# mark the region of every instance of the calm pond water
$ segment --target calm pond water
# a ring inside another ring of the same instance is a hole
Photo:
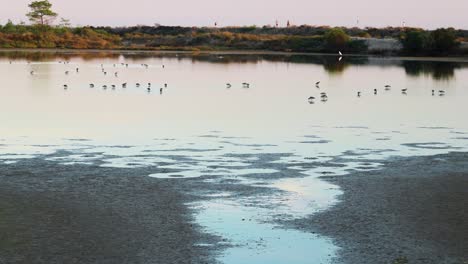
[[[207,190],[205,196],[210,199],[188,205],[198,209],[195,219],[208,232],[220,235],[229,246],[218,258],[223,263],[330,263],[337,249],[332,239],[283,227],[276,220],[302,218],[336,204],[340,189],[319,179],[323,175],[344,175],[350,170],[378,170],[380,160],[393,156],[430,155],[452,151],[462,151],[468,149],[468,123],[464,115],[468,110],[468,63],[462,60],[442,61],[429,58],[422,60],[364,57],[345,57],[340,61],[335,56],[233,55],[146,54],[138,53],[74,53],[70,54],[3,52],[0,56],[0,74],[3,78],[0,93],[0,162],[13,163],[19,159],[66,150],[73,154],[48,158],[64,164],[104,162],[102,166],[125,167],[156,166],[168,169],[147,175],[155,178],[192,179],[209,184],[230,182],[263,191],[241,192],[229,189]],[[321,100],[321,93],[326,93],[328,100]]]

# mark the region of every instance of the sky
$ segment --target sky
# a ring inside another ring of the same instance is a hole
[[[53,9],[63,17],[71,20],[72,25],[97,25],[120,26],[161,24],[163,25],[200,26],[212,26],[216,21],[219,26],[272,25],[277,21],[284,26],[288,20],[294,25],[303,25],[357,26],[361,27],[374,26],[379,27],[403,25],[431,29],[441,27],[451,27],[468,29],[468,0],[350,0],[277,0],[273,1],[263,0],[169,0],[49,0],[53,5]],[[0,14],[0,23],[4,24],[9,18],[15,22],[28,21],[24,14],[28,11],[28,4],[32,0],[0,0],[1,5]]]

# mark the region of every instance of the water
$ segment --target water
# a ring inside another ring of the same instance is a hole
[[[304,218],[338,203],[339,188],[319,179],[323,175],[344,175],[351,170],[376,170],[382,160],[395,156],[431,155],[453,151],[465,151],[468,147],[468,125],[463,114],[468,110],[468,63],[460,59],[445,62],[427,58],[419,61],[411,60],[359,57],[345,58],[340,62],[334,57],[262,55],[213,55],[113,53],[73,53],[69,54],[4,52],[0,54],[0,73],[3,78],[0,93],[0,162],[10,163],[44,154],[53,154],[47,159],[64,164],[91,164],[97,160],[104,166],[128,168],[156,166],[165,170],[147,174],[157,179],[191,180],[209,185],[202,195],[207,199],[187,205],[199,209],[195,219],[207,231],[223,237],[221,244],[227,246],[218,259],[223,263],[331,263],[337,249],[331,238],[280,226],[279,220]],[[321,91],[327,93],[329,101],[323,102],[317,99],[311,104],[308,99],[312,95],[319,99]],[[52,155],[61,150],[68,150],[66,155]],[[250,82],[250,88],[244,88],[242,82]],[[388,84],[392,87],[387,92],[383,87]],[[445,90],[445,96],[439,96],[439,90]],[[150,81],[151,91],[146,90]],[[405,95],[401,89],[409,89]],[[109,73],[105,76],[101,68]],[[120,87],[126,82],[127,88]]]

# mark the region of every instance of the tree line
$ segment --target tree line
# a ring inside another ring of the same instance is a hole
[[[9,21],[4,25],[0,25],[0,48],[55,48],[78,49],[146,49],[217,50],[221,49],[289,51],[300,52],[329,52],[366,53],[368,50],[365,38],[386,38],[399,39],[403,47],[402,53],[416,55],[428,55],[457,54],[461,52],[459,48],[460,42],[468,40],[468,31],[464,30],[446,29],[439,29],[432,31],[414,28],[395,27],[379,28],[347,28],[341,27],[333,28],[325,26],[292,26],[284,28],[271,26],[227,27],[222,28],[212,27],[176,27],[163,26],[109,27],[72,27],[69,21],[63,18],[57,23],[58,14],[52,10],[52,5],[48,0],[34,1],[29,4],[30,11],[26,15],[30,21],[30,26],[24,23],[16,24]]]

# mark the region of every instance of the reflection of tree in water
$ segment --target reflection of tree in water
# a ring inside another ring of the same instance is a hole
[[[337,61],[325,60],[323,63],[324,69],[330,74],[340,74],[344,72],[344,70],[350,66],[350,63],[341,61]]]
[[[309,64],[322,65],[326,71],[332,74],[342,73],[348,66],[367,64],[369,60],[365,57],[348,57],[341,61],[335,56],[323,56],[295,54],[227,54],[172,52],[168,53],[150,52],[139,52],[99,51],[95,52],[79,51],[5,51],[0,53],[0,58],[5,58],[11,60],[16,60],[21,59],[31,61],[58,60],[69,60],[75,58],[79,58],[86,61],[108,58],[109,59],[116,59],[122,56],[126,59],[131,60],[136,60],[152,58],[164,58],[182,60],[189,60],[193,62],[206,62],[223,64],[236,63],[246,64],[251,63],[258,63],[262,61],[291,63],[302,64]]]
[[[347,68],[352,65],[360,65],[368,63],[368,59],[366,57],[352,58],[347,58],[339,62],[336,56],[299,55],[277,54],[220,54],[208,54],[204,53],[198,54],[186,54],[179,54],[178,56],[179,60],[184,58],[189,59],[193,62],[206,62],[223,64],[236,63],[246,64],[251,63],[258,63],[262,61],[291,63],[323,65],[326,71],[330,73],[341,73]],[[174,54],[170,55],[165,54],[163,55],[159,54],[154,57],[160,57],[175,56]]]
[[[433,62],[423,61],[404,61],[403,64],[406,74],[412,76],[418,76],[422,75],[431,76],[435,80],[450,80],[454,78],[455,73],[455,69],[460,69],[463,65],[457,62],[437,62],[431,61]]]

